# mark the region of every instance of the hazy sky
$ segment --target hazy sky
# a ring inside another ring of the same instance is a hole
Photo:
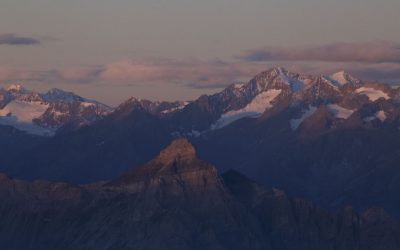
[[[202,93],[210,93],[232,81],[246,79],[259,71],[275,65],[280,65],[306,72],[329,71],[345,67],[357,75],[400,83],[400,0],[394,0],[249,0],[145,0],[0,0],[0,86],[5,86],[11,82],[18,81],[31,88],[42,91],[54,87],[60,87],[114,105],[131,96],[154,99],[190,99]],[[373,52],[370,57],[359,56]],[[307,56],[314,51],[318,55]],[[326,51],[334,51],[329,55]]]

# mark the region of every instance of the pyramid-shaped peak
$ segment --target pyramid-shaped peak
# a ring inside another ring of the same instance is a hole
[[[143,188],[149,188],[155,190],[160,190],[168,186],[181,189],[181,184],[185,183],[185,189],[191,186],[193,188],[211,188],[220,185],[218,174],[214,166],[196,157],[196,152],[194,146],[186,139],[175,139],[171,144],[161,151],[158,157],[139,167],[132,169],[125,174],[106,185],[111,186],[132,186],[132,191],[143,190]],[[207,178],[206,185],[204,181]],[[164,182],[160,182],[161,178]]]
[[[344,70],[340,70],[335,73],[329,76],[330,79],[334,81],[340,85],[343,85],[349,83],[359,83],[360,81]]]
[[[333,76],[342,77],[346,77],[351,75],[346,71],[344,69],[340,69],[342,70],[339,70],[336,72],[331,75]]]
[[[185,159],[196,158],[196,151],[194,147],[187,139],[183,138],[179,138],[171,142],[171,143],[168,147],[161,151],[161,152],[159,157],[163,159],[163,160],[168,159],[174,159],[178,158]]]
[[[285,75],[290,72],[285,68],[281,67],[275,67],[273,68],[272,68],[264,72],[264,74],[275,75],[273,76],[281,75]]]
[[[275,70],[276,70],[280,73],[290,72],[285,68],[283,67],[276,67]]]
[[[349,73],[343,69],[341,69],[337,71],[333,74],[338,74],[345,75]]]

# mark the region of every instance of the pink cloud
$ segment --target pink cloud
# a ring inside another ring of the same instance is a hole
[[[63,79],[69,81],[86,82],[95,79],[99,70],[100,69],[96,69],[85,67],[72,67],[68,68],[62,69],[56,71],[60,76]]]
[[[227,63],[219,61],[209,61],[189,60],[183,61],[162,59],[158,60],[152,59],[146,60],[123,60],[96,67],[72,67],[57,69],[51,69],[40,71],[12,68],[4,66],[0,66],[0,81],[19,81],[55,83],[63,82],[72,83],[94,83],[101,82],[109,84],[136,84],[138,85],[152,83],[173,83],[186,85],[196,87],[207,88],[220,87],[241,79],[249,77],[266,68],[256,64],[244,66],[242,62],[236,63]]]
[[[31,71],[23,69],[19,69],[7,66],[8,65],[0,65],[0,81],[28,81],[33,80],[41,78],[40,77],[41,72],[39,71]]]
[[[284,67],[294,72],[309,74],[328,74],[342,68],[362,79],[376,80],[391,83],[400,83],[400,64],[394,63],[365,63],[343,62],[327,62],[323,63],[305,62],[282,62],[278,64],[274,62],[247,62],[243,61],[229,62],[218,61],[151,59],[145,60],[123,60],[107,64],[94,67],[71,67],[58,69],[38,70],[31,70],[9,67],[6,65],[0,65],[0,83],[20,82],[56,84],[60,83],[77,84],[98,84],[96,83],[119,85],[137,85],[174,83],[193,88],[219,88],[224,87],[236,81],[247,81],[255,75],[271,67],[280,66]]]
[[[219,61],[207,61],[191,60],[185,61],[171,60],[167,60],[142,60],[141,61],[127,60],[112,63],[104,66],[102,70],[99,74],[100,79],[113,82],[134,82],[138,83],[143,82],[172,82],[185,84],[211,86],[226,84],[241,78],[249,76],[258,70],[250,70],[249,67],[241,67],[244,66],[236,63],[227,63]]]

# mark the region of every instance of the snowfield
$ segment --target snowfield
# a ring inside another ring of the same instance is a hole
[[[332,75],[331,74],[331,79],[340,85],[344,85],[348,83],[349,82],[346,78],[346,73],[344,71],[340,71],[336,73]]]
[[[353,114],[355,110],[352,110],[344,108],[336,104],[330,104],[328,105],[327,106],[328,110],[337,118],[342,119],[347,119]]]
[[[10,86],[7,90],[0,89],[0,96],[2,108],[0,111],[0,125],[11,126],[31,134],[46,136],[50,136],[54,135],[56,130],[76,117],[81,118],[88,122],[96,120],[100,116],[106,115],[112,111],[112,108],[92,100],[78,96],[71,92],[66,92],[59,89],[52,89],[43,94],[28,90],[19,85],[15,84]],[[51,119],[58,124],[43,125],[43,120]],[[79,104],[78,114],[74,113],[75,104]],[[41,119],[41,122],[33,122],[37,119]],[[81,122],[80,125],[86,124],[86,122]]]
[[[375,120],[375,119],[379,119],[382,123],[383,122],[387,119],[386,113],[382,110],[379,111],[374,114],[374,116],[370,116],[363,119],[365,122],[369,122]]]
[[[50,105],[39,102],[27,102],[15,100],[8,104],[7,106],[0,110],[0,124],[3,125],[12,126],[18,129],[26,132],[31,134],[40,135],[53,135],[54,131],[51,129],[44,128],[36,125],[32,122],[35,118],[39,118],[47,109]]]
[[[0,115],[1,117],[6,116],[9,114],[16,117],[18,122],[27,123],[31,123],[33,119],[40,117],[48,108],[49,106],[50,105],[39,102],[27,102],[15,100],[10,103],[0,111]]]
[[[241,109],[237,110],[230,111],[222,115],[221,118],[216,121],[211,127],[211,129],[218,129],[226,126],[237,120],[244,118],[256,118],[262,115],[265,111],[267,109],[271,108],[272,106],[271,102],[281,93],[281,90],[273,89],[261,93],[256,96],[247,106]]]
[[[164,110],[160,113],[165,114],[171,113],[173,112],[184,109],[190,102],[184,102],[183,104],[177,107],[172,108],[170,109]]]
[[[381,98],[387,99],[391,99],[390,98],[386,93],[381,90],[373,89],[375,88],[366,87],[357,88],[355,92],[362,95],[366,95],[370,100],[374,102],[375,101]]]

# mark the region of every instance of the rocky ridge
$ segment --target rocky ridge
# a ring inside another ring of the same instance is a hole
[[[149,163],[133,170],[110,182],[79,186],[50,182],[27,182],[12,179],[4,175],[0,175],[0,196],[3,201],[0,207],[0,245],[7,249],[133,249],[301,249],[400,249],[399,235],[400,229],[398,222],[381,209],[370,209],[361,215],[349,206],[337,214],[331,214],[306,200],[289,198],[283,191],[259,185],[236,171],[229,171],[220,177],[213,166],[197,158],[193,147],[186,139],[180,139],[174,142]],[[138,183],[147,183],[146,188]]]

